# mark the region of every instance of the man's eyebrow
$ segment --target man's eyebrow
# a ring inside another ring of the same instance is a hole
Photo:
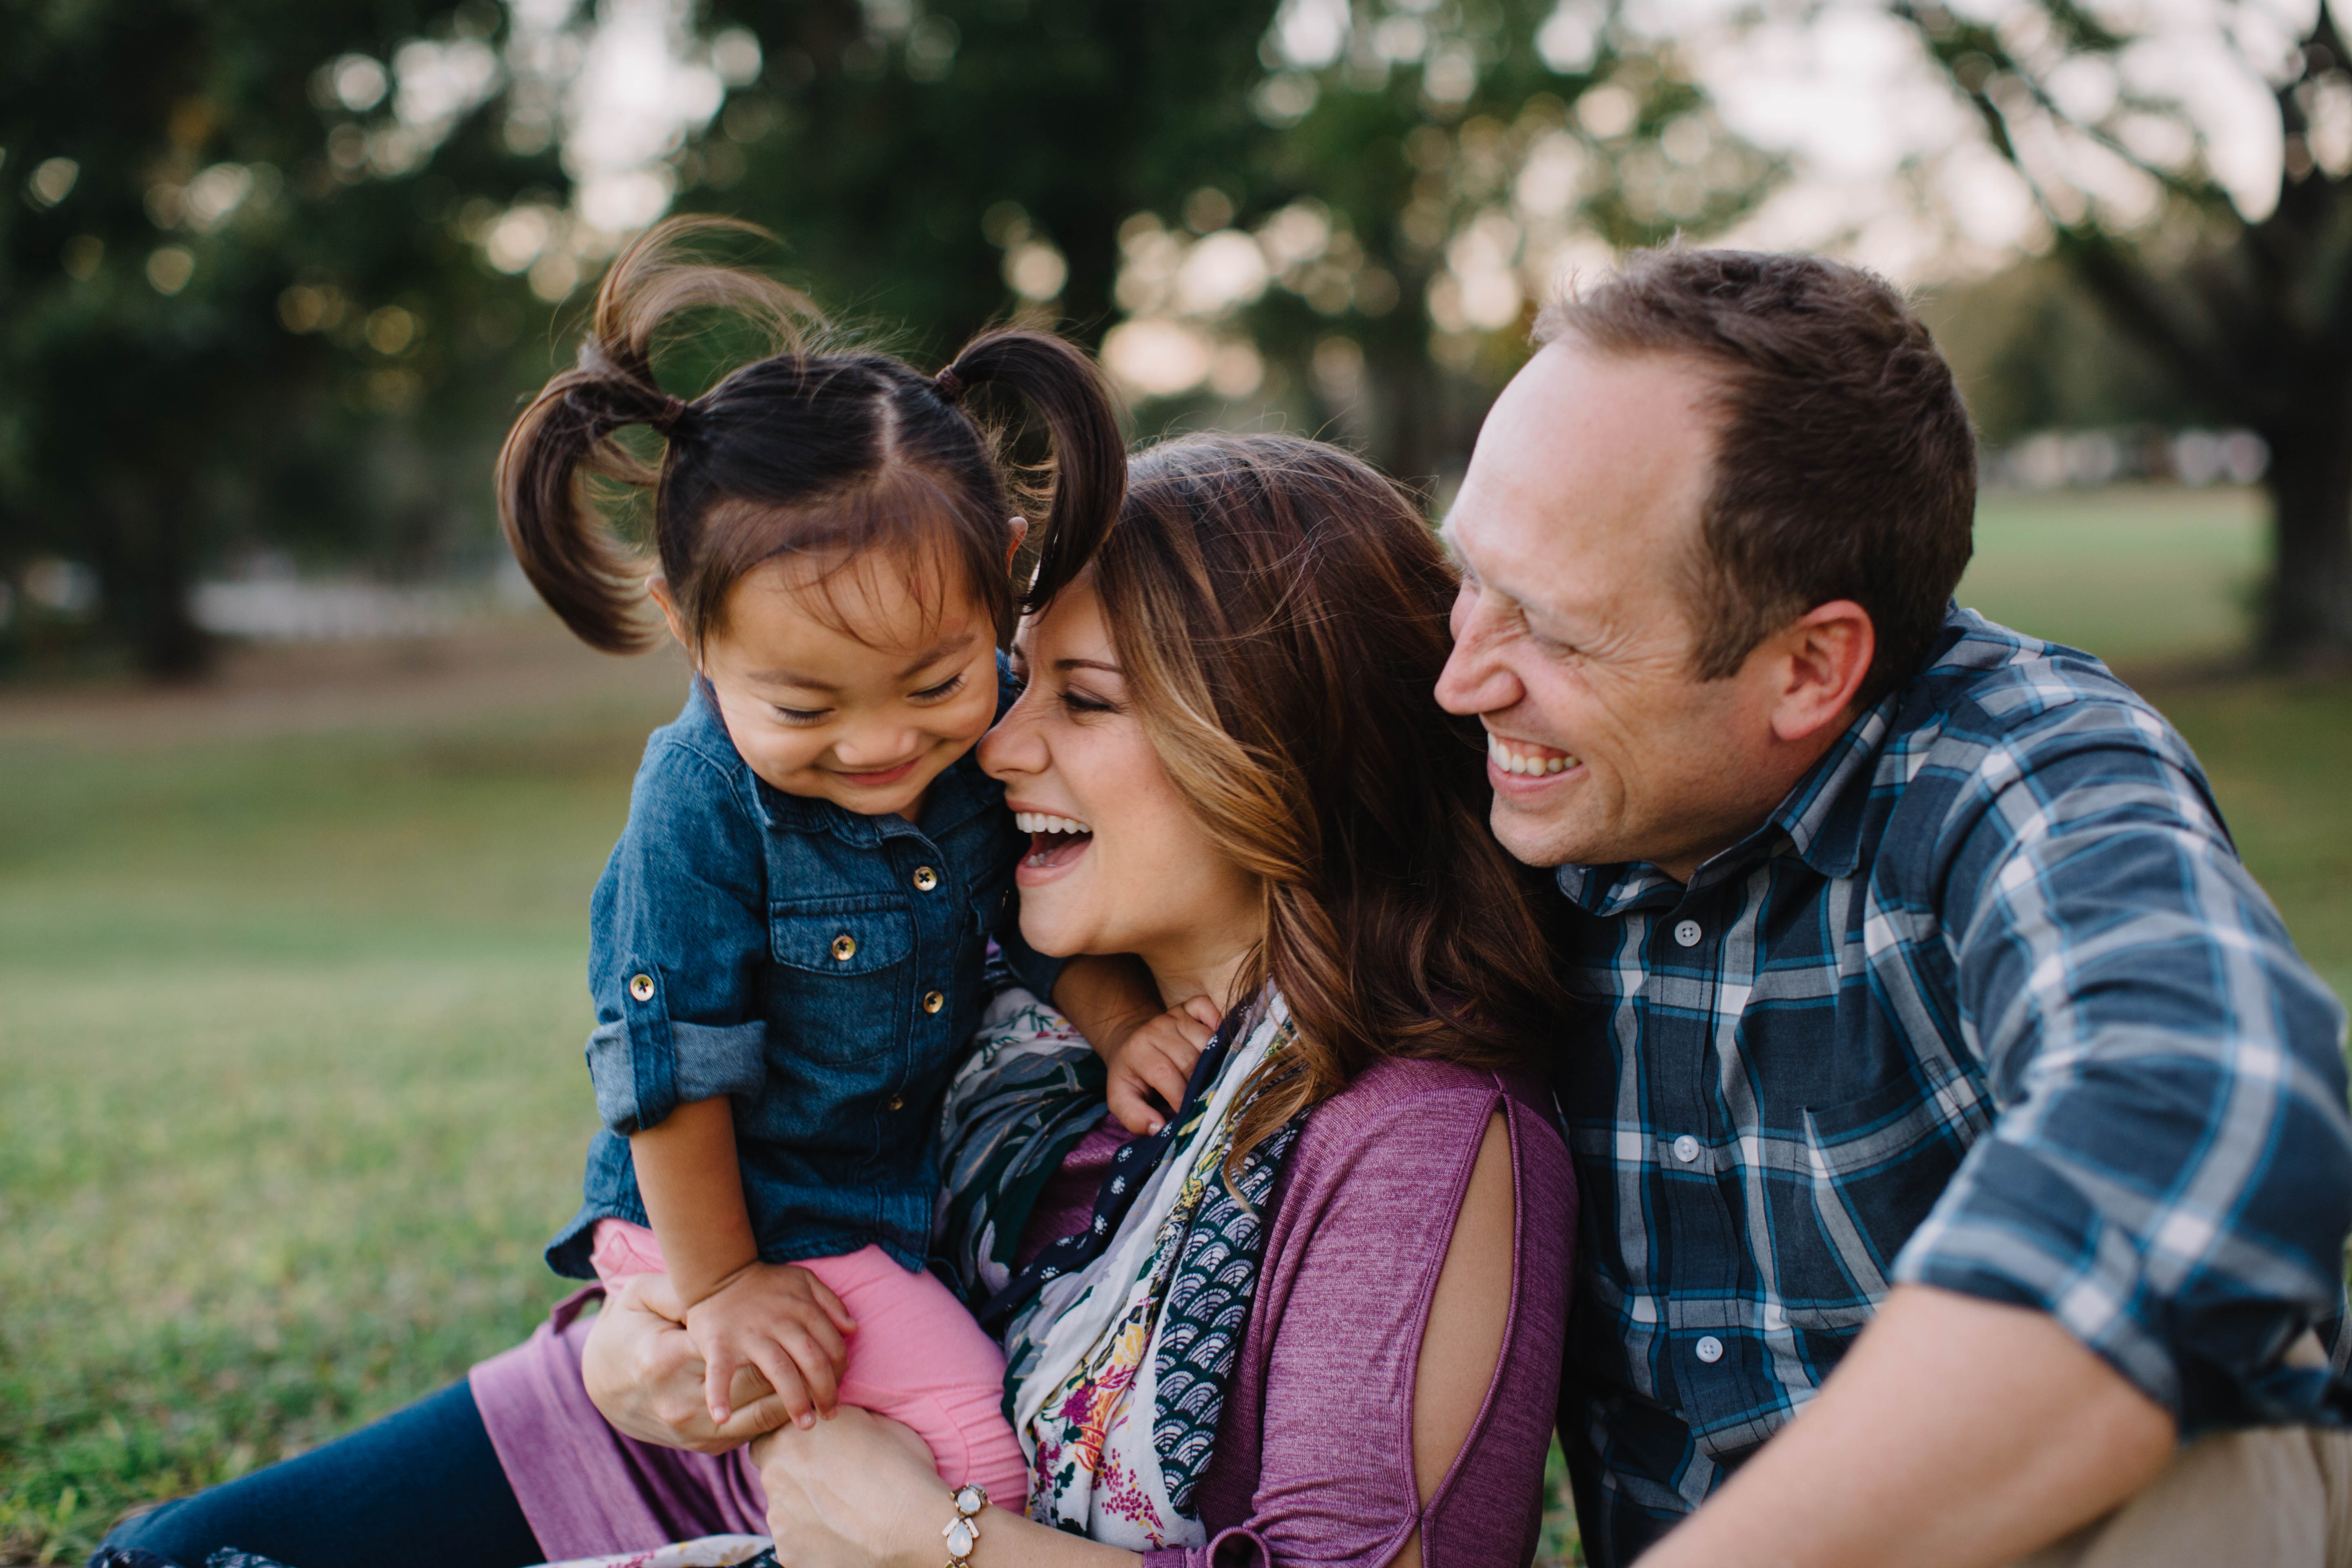
[[[1461,546],[1454,525],[1455,518],[1450,510],[1435,530],[1436,536],[1448,560],[1463,576],[1477,581],[1478,576]]]

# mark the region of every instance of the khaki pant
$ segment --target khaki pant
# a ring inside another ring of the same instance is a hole
[[[2015,1568],[2346,1568],[2352,1563],[2352,1432],[2280,1428],[2216,1434],[2186,1446],[2168,1470],[2129,1503],[2071,1536],[2021,1561]]]

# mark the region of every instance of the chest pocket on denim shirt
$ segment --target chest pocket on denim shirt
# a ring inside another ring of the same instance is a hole
[[[771,909],[772,948],[775,965],[770,979],[793,1042],[794,1054],[835,1064],[871,1060],[899,1047],[906,1029],[915,937],[913,914],[904,895],[887,893],[776,902]]]
[[[1780,1230],[1795,1243],[1780,1249],[1780,1287],[1790,1321],[1800,1328],[1835,1330],[1857,1327],[1870,1315],[1864,1302],[1884,1296],[1895,1257],[1948,1185],[1965,1152],[1966,1131],[1948,1122],[1937,1100],[1906,1077],[1849,1101],[1803,1110],[1804,1155],[1810,1167],[1810,1212]]]

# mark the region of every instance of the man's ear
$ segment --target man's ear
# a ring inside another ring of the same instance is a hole
[[[668,629],[677,643],[693,656],[693,645],[687,635],[666,578],[656,573],[647,578],[645,585],[649,595],[660,608]],[[697,669],[700,669],[700,662],[698,657],[694,660]]]
[[[1019,515],[1013,515],[1009,520],[1010,542],[1007,554],[1006,567],[1009,572],[1029,531],[1029,525],[1026,519]]]
[[[1777,739],[1796,742],[1814,735],[1826,726],[1849,722],[1854,699],[1868,673],[1875,655],[1875,628],[1866,609],[1852,600],[1838,600],[1821,605],[1799,618],[1775,638],[1783,674],[1773,705],[1772,724]]]

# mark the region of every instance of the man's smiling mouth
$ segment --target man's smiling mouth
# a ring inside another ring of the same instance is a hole
[[[1507,741],[1490,731],[1486,734],[1490,763],[1504,773],[1524,776],[1540,776],[1564,772],[1578,765],[1578,758],[1550,748],[1522,741]]]

